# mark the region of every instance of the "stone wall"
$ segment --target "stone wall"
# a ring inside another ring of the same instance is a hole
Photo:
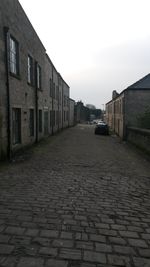
[[[127,130],[127,141],[128,141],[135,145],[139,148],[142,149],[147,152],[150,153],[150,130],[137,128],[135,127],[128,127]]]
[[[143,88],[139,89],[126,90],[125,95],[125,125],[128,127],[138,127],[138,118],[144,111],[145,113],[146,108],[150,106],[150,89],[141,89]]]
[[[6,54],[4,34],[4,28],[8,27],[8,46],[9,44],[9,37],[14,38],[18,45],[19,49],[19,75],[13,75],[9,72],[10,104],[10,149],[12,152],[29,145],[39,140],[45,136],[52,134],[58,131],[59,129],[67,127],[69,124],[69,87],[60,75],[47,55],[45,48],[42,43],[21,6],[18,0],[0,0],[0,159],[3,152],[7,155],[8,139],[7,133],[8,127],[8,113],[7,106],[8,108],[7,98],[6,73],[5,58]],[[21,141],[15,145],[13,141],[12,128],[12,112],[14,108],[19,108],[21,111]],[[32,85],[28,83],[28,55],[33,59],[33,83]],[[37,63],[41,69],[41,86],[37,91],[36,81],[37,79],[36,74]],[[32,109],[34,113],[34,134],[31,135],[30,128],[30,110]],[[38,118],[39,110],[42,111],[42,130],[39,131],[39,122]],[[50,79],[52,80],[53,88],[55,92],[53,99],[50,95]],[[53,128],[50,119],[50,113],[52,116],[52,107],[55,112],[55,123],[53,120]],[[64,101],[64,95],[65,97],[65,104]]]

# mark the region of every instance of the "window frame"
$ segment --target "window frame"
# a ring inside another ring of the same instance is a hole
[[[52,99],[53,95],[53,87],[52,78],[50,78],[50,96]]]
[[[37,66],[36,70],[37,74],[37,89],[41,89],[42,85],[42,74],[41,67],[38,63]]]
[[[30,137],[34,137],[34,131],[35,133],[34,124],[34,109],[32,108],[30,109],[29,110],[29,123]]]
[[[42,109],[39,109],[39,133],[42,133],[43,131],[42,118]]]
[[[21,108],[17,108],[13,107],[12,110],[12,141],[13,145],[21,144]]]
[[[15,77],[19,77],[20,73],[19,58],[19,42],[11,35],[10,34],[9,41],[9,71],[11,75]],[[15,45],[15,50],[14,52],[12,48],[11,50],[11,40]],[[15,70],[12,69],[14,68]]]
[[[34,69],[33,68],[34,63],[33,62],[33,57],[29,54],[28,53],[27,62],[27,80],[28,84],[33,86],[34,83],[33,82]],[[29,59],[30,61],[31,64],[29,64]],[[30,76],[30,81],[29,78],[29,74]]]

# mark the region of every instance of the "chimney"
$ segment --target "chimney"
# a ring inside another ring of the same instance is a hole
[[[119,92],[118,94],[116,90],[113,90],[112,94],[112,98],[113,100],[117,98],[119,94]]]

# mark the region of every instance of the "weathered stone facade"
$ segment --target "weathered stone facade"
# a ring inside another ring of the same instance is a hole
[[[127,127],[138,127],[138,116],[145,111],[147,107],[150,107],[150,74],[149,74],[134,84],[130,86],[119,94],[116,94],[114,98],[106,104],[106,121],[112,130],[123,139],[126,139],[127,129]]]
[[[0,158],[8,153],[11,153],[18,149],[38,141],[45,136],[52,134],[61,129],[69,126],[69,87],[57,71],[47,54],[45,49],[22,8],[18,0],[1,0],[0,3],[0,78],[1,81],[0,87]],[[11,41],[14,48],[11,47]],[[13,67],[13,71],[10,69]]]

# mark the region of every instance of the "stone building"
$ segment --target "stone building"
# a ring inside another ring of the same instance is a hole
[[[85,107],[83,103],[81,102],[83,101],[78,101],[77,103],[76,101],[75,108],[75,123],[82,123],[86,122],[90,120],[90,111],[88,107]]]
[[[37,142],[42,138],[62,129],[69,126],[69,92],[70,88],[57,71],[46,52],[46,50],[35,31],[20,4],[17,0],[1,0],[0,3],[0,159],[6,155],[10,156],[14,152],[19,149]]]
[[[69,126],[74,126],[75,122],[74,112],[75,106],[75,101],[73,99],[69,98]]]
[[[115,91],[113,91],[113,95],[112,100],[107,103],[106,106],[106,121],[112,130],[123,139],[126,139],[127,132],[127,128],[130,127],[138,127],[138,118],[142,112],[143,113],[149,106],[150,108],[150,74],[149,74],[144,77],[135,83],[128,87],[119,94]]]

